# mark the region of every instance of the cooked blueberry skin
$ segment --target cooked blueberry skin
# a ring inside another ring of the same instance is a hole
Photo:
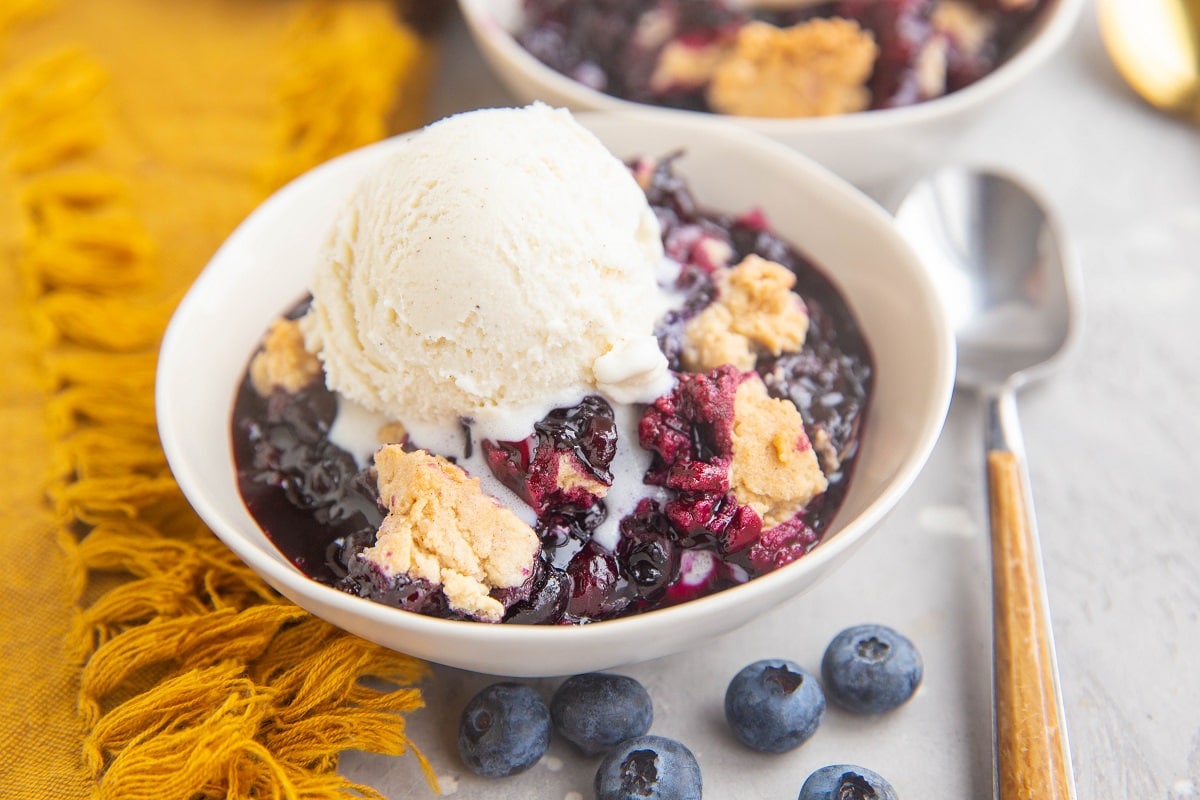
[[[897,794],[891,785],[882,777],[873,771],[853,765],[827,765],[815,771],[806,779],[799,793],[798,800],[897,800]]]
[[[768,753],[782,753],[800,746],[814,734],[824,717],[826,702],[821,686],[815,677],[795,663],[784,659],[765,659],[751,663],[738,672],[728,685],[725,697],[725,713],[728,724],[737,738],[751,749]]]
[[[459,753],[464,763],[473,772],[484,777],[504,777],[526,770],[538,761],[547,750],[551,733],[550,715],[547,706],[535,690],[526,685],[510,682],[501,682],[486,687],[468,703],[461,717],[457,741]]]
[[[646,735],[629,739],[609,751],[599,766],[594,781],[596,800],[702,800],[702,779],[699,766],[692,752],[677,740],[655,735]]]
[[[597,755],[628,739],[645,734],[649,730],[653,717],[653,707],[649,692],[635,679],[627,676],[603,673],[586,673],[567,678],[552,696],[549,708],[554,728],[565,738],[573,743],[586,755]]]
[[[912,697],[923,679],[923,663],[919,652],[908,638],[888,626],[868,624],[848,628],[837,634],[827,647],[822,660],[822,677],[830,699],[850,711],[865,714],[877,714],[896,708]]]

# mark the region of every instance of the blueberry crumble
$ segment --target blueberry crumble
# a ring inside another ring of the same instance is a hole
[[[524,21],[516,40],[542,63],[590,88],[634,102],[684,109],[753,117],[808,117],[905,106],[935,98],[970,85],[998,67],[1048,3],[1043,0],[615,0],[599,3],[577,3],[564,0],[523,0]]]
[[[671,373],[671,388],[652,402],[625,404],[594,394],[545,415],[523,439],[488,437],[464,417],[459,449],[432,446],[394,420],[375,427],[375,446],[364,456],[340,438],[344,400],[326,386],[322,362],[307,349],[302,324],[313,298],[302,299],[272,326],[249,364],[235,402],[231,429],[240,491],[250,513],[289,561],[317,581],[387,605],[438,617],[524,624],[578,624],[610,619],[668,606],[729,588],[801,558],[821,541],[845,496],[857,455],[871,390],[871,356],[848,306],[820,269],[775,233],[762,213],[752,210],[740,215],[713,212],[699,205],[673,166],[680,153],[626,164],[657,218],[674,301],[653,332]]]

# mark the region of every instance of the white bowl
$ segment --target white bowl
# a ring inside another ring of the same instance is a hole
[[[676,163],[703,205],[729,211],[763,208],[776,229],[824,267],[850,303],[873,350],[876,367],[874,395],[852,486],[826,540],[801,560],[735,588],[671,608],[579,627],[507,625],[445,620],[395,609],[324,586],[305,576],[279,553],[247,511],[237,489],[231,442],[231,405],[248,359],[269,323],[304,293],[335,211],[354,186],[398,145],[391,139],[348,154],[316,168],[283,188],[248,217],[217,252],[175,311],[161,348],[156,391],[158,429],[170,465],[183,492],[211,529],[273,587],[305,609],[361,637],[430,661],[486,673],[530,677],[568,674],[611,667],[677,652],[735,628],[812,585],[843,561],[896,503],[923,466],[941,430],[950,399],[954,372],[954,340],[932,282],[885,212],[853,187],[786,147],[735,128],[672,118],[649,123],[609,114],[579,114],[579,118],[619,156],[662,155],[683,147],[686,155]]]
[[[1064,44],[1080,16],[1085,0],[1049,0],[1049,7],[1012,56],[990,74],[970,86],[937,99],[907,107],[814,118],[793,119],[726,117],[729,121],[797,149],[863,188],[892,190],[891,183],[909,180],[934,163],[953,137],[993,105],[999,97],[1035,71]],[[512,37],[522,20],[522,0],[458,0],[461,11],[477,47],[497,77],[522,104],[536,99],[575,110],[601,110],[645,113],[655,120],[688,119],[711,119],[718,115],[652,106],[619,99],[590,88],[559,73],[537,60]]]

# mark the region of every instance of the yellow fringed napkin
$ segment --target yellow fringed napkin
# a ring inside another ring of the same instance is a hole
[[[167,469],[155,432],[153,393],[156,347],[174,304],[226,235],[272,188],[336,154],[423,123],[434,48],[386,0],[58,0],[9,0],[0,4],[0,555],[5,574],[0,602],[0,743],[0,798],[323,798],[379,795],[338,775],[338,755],[349,748],[399,755],[414,750],[405,735],[404,714],[419,708],[424,665],[336,630],[280,598],[214,537],[190,510]]]

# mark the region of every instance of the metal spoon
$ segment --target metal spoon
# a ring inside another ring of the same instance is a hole
[[[978,392],[987,403],[986,436],[993,581],[995,740],[996,779],[999,800],[1074,800],[1075,792],[1038,541],[1016,410],[1016,389],[1051,370],[1073,341],[1078,325],[1076,268],[1046,208],[1019,184],[1000,175],[949,166],[923,180],[908,193],[896,212],[897,225],[934,273],[955,327],[958,344],[958,387]]]
[[[1153,106],[1200,122],[1200,0],[1099,0],[1097,10],[1102,40],[1118,71],[1134,90]]]

